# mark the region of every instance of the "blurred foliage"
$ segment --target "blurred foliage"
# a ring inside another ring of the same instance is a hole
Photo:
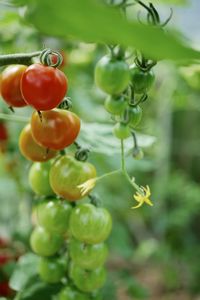
[[[199,82],[200,74],[198,65],[180,68],[165,61],[156,67],[156,83],[148,101],[143,104],[144,114],[143,121],[137,132],[139,144],[144,149],[145,157],[142,161],[135,161],[128,152],[132,144],[131,138],[126,144],[128,168],[140,184],[152,186],[152,199],[155,204],[153,208],[143,207],[135,212],[130,209],[134,202],[132,189],[120,175],[116,175],[99,183],[96,190],[103,204],[110,209],[114,220],[114,225],[109,244],[111,253],[108,264],[110,272],[106,285],[102,291],[103,299],[123,299],[124,294],[130,299],[162,299],[163,294],[174,293],[173,299],[178,299],[175,293],[181,289],[193,299],[200,294],[200,269],[198,264],[200,249],[199,242],[200,180],[199,131],[200,104],[199,99]],[[32,4],[37,3],[35,14],[29,13],[29,19],[38,27],[31,26],[24,18],[25,8],[0,4],[1,13],[0,20],[0,53],[6,53],[38,50],[46,46],[66,51],[68,62],[64,70],[69,78],[69,95],[72,99],[73,109],[83,120],[79,142],[91,149],[89,160],[95,164],[99,175],[119,167],[119,143],[112,135],[112,122],[103,107],[105,96],[94,85],[93,71],[96,61],[106,53],[106,47],[82,41],[111,41],[112,36],[117,41],[127,45],[140,46],[150,54],[154,53],[156,57],[190,58],[197,54],[190,49],[183,46],[179,39],[159,32],[155,34],[156,43],[149,34],[151,30],[134,23],[131,25],[126,22],[116,13],[102,9],[103,21],[98,7],[91,9],[92,1],[71,1],[66,10],[54,1],[38,1],[32,0]],[[35,201],[33,193],[29,189],[27,181],[27,173],[31,163],[22,158],[18,149],[18,136],[25,123],[6,122],[9,132],[9,141],[6,152],[0,155],[0,199],[1,203],[0,216],[0,235],[22,243],[27,254],[20,259],[11,279],[11,286],[19,292],[16,300],[48,299],[59,290],[60,286],[50,287],[39,280],[36,269],[36,257],[29,253],[29,243],[28,238],[31,227],[31,208]],[[16,109],[16,115],[30,116],[32,109]],[[12,114],[2,100],[0,110]],[[28,1],[12,0],[11,2],[20,6]],[[82,42],[65,38],[72,34]],[[163,1],[167,3],[180,4],[187,1]],[[67,5],[69,1],[63,1],[63,7]],[[156,278],[156,286],[150,281]],[[88,13],[84,19],[83,11]],[[91,26],[91,18],[95,24]]]

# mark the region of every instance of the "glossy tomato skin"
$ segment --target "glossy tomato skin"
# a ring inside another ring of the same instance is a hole
[[[141,94],[143,93],[147,93],[151,87],[155,80],[155,76],[153,72],[153,71],[149,70],[151,71],[144,72],[137,67],[135,66],[134,66],[130,68],[131,80],[132,83],[134,88],[135,93]]]
[[[40,64],[34,64],[29,66],[23,74],[21,82],[21,91],[24,98],[25,102],[35,108],[36,110],[41,111],[50,110],[56,107],[60,104],[64,97],[67,92],[68,86],[67,79],[64,73],[58,69],[53,67],[47,66]]]
[[[66,258],[62,258],[60,257],[56,258],[52,257],[44,257],[40,259],[39,266],[39,274],[42,280],[48,283],[56,283],[60,281],[64,276],[67,268],[67,262]]]
[[[92,245],[85,244],[75,239],[71,239],[69,245],[69,250],[70,256],[74,263],[81,268],[88,270],[93,270],[102,266],[105,262],[108,254],[108,250],[106,245],[103,243]]]
[[[125,110],[127,106],[127,102],[125,100],[123,96],[118,97],[108,96],[106,100],[104,105],[107,111],[112,114],[115,115],[121,115]]]
[[[105,92],[112,95],[117,95],[122,93],[128,86],[130,80],[130,76],[128,64],[125,62],[121,60],[112,59],[108,56],[104,56],[97,64],[95,70],[95,81],[97,86]]]
[[[20,151],[25,158],[32,161],[37,162],[43,162],[47,161],[52,158],[56,156],[57,152],[55,150],[44,148],[46,147],[41,146],[35,142],[32,135],[31,128],[30,124],[27,124],[22,130],[19,139],[19,147]]]
[[[49,172],[51,167],[51,163],[49,160],[48,162],[38,163],[40,162],[35,162],[31,167],[29,173],[29,183],[33,191],[37,194],[43,196],[49,196],[53,195],[53,192],[49,183]]]
[[[41,256],[51,256],[55,254],[60,248],[63,242],[63,239],[61,235],[53,233],[53,234],[48,231],[42,227],[38,226],[37,228],[36,226],[32,233],[30,239],[30,244],[33,251],[37,254]]]
[[[8,105],[8,106],[15,107],[22,107],[27,105],[27,103],[25,102],[21,92],[20,85],[21,79],[23,75],[23,74],[27,68],[27,66],[21,65],[10,65],[2,72],[1,81],[1,94],[3,98]]]
[[[81,124],[80,125],[80,120],[77,115],[69,111],[63,110],[54,110],[42,112],[42,122],[37,112],[33,112],[31,120],[31,128],[33,137],[38,144],[49,149],[60,150],[72,144],[75,140],[79,133]]]
[[[50,184],[54,192],[58,195],[69,201],[74,201],[78,200],[82,198],[81,190],[77,187],[88,180],[96,177],[96,171],[95,167],[91,164],[87,162],[83,162],[76,160],[73,156],[69,155],[64,155],[57,159],[53,164],[50,171]]]
[[[68,286],[64,288],[63,288],[59,294],[58,299],[59,300],[89,300],[89,296],[86,294],[82,293],[73,287],[69,286]]]
[[[79,290],[83,292],[92,292],[100,288],[104,285],[106,278],[106,272],[104,268],[103,267],[96,269],[92,271],[85,270],[77,266],[76,264],[72,263],[70,267],[70,275],[74,283]]]
[[[128,111],[129,119],[129,126],[134,128],[135,127],[139,124],[142,118],[142,110],[140,106],[138,105],[135,107],[130,107]]]
[[[111,217],[109,213],[106,209],[102,208],[98,208],[93,205],[88,203],[83,203],[85,204],[80,204],[73,208],[70,218],[70,231],[74,238],[87,244],[96,244],[104,242],[108,237],[111,231],[112,227],[112,221]]]
[[[57,232],[58,233],[63,234],[67,232],[69,227],[69,219],[72,208],[70,204],[65,201],[61,201],[54,198],[53,198],[40,204],[37,208],[37,217],[40,225],[48,230],[53,233],[53,232]]]

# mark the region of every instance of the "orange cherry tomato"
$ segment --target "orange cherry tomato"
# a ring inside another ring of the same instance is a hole
[[[45,111],[41,113],[41,119],[37,112],[33,112],[31,120],[31,128],[33,136],[36,142],[42,146],[50,149],[59,150],[63,149],[73,143],[78,135],[80,130],[80,121],[79,117],[75,114],[69,111],[58,109],[49,111]]]
[[[23,65],[10,65],[2,72],[1,81],[1,94],[3,98],[8,105],[12,107],[22,107],[27,105],[28,104],[24,101],[20,88],[20,83],[22,76],[24,72],[27,68],[27,66]]]
[[[56,156],[57,152],[55,150],[49,149],[46,148],[41,146],[36,143],[32,136],[31,128],[30,124],[29,124],[25,126],[22,131],[19,138],[19,149],[23,156],[29,160],[36,162],[43,162],[48,160]]]
[[[64,97],[67,92],[68,86],[67,78],[63,72],[56,68],[50,66],[46,66],[38,63],[32,65],[27,68],[22,77],[21,84],[21,91],[26,103],[30,105],[39,111],[44,111],[52,109],[56,107],[60,104]]]

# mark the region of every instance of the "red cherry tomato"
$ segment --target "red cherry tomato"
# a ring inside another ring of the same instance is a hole
[[[3,141],[7,141],[8,137],[8,133],[7,128],[4,123],[0,122],[0,142]]]
[[[55,150],[49,149],[46,148],[41,146],[36,143],[32,136],[31,128],[30,124],[29,124],[25,126],[21,132],[19,139],[19,149],[23,156],[29,160],[37,162],[43,162],[48,160],[56,156],[57,152]]]
[[[80,120],[77,115],[69,111],[63,110],[54,110],[42,112],[42,122],[37,112],[33,113],[31,121],[31,128],[33,137],[37,143],[44,147],[51,149],[58,150],[64,149],[66,147],[72,144],[77,137],[80,130]]]
[[[1,81],[1,94],[3,98],[8,105],[12,107],[22,107],[27,105],[28,104],[24,101],[20,88],[20,83],[22,76],[24,72],[27,68],[27,66],[21,65],[10,65],[2,72]]]
[[[33,64],[27,68],[22,77],[21,84],[21,91],[26,103],[32,106],[39,111],[44,111],[52,109],[58,106],[63,99],[66,93],[68,88],[68,84],[67,79],[64,73],[58,69],[50,66],[45,66],[41,64]]]

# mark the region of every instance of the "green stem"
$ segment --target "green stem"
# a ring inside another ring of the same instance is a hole
[[[99,177],[97,177],[97,181],[104,179],[106,177],[108,177],[116,174],[121,172],[121,169],[117,169],[117,170],[112,171],[104,174]]]
[[[122,139],[121,142],[121,170],[123,174],[126,178],[127,180],[130,184],[137,192],[141,193],[141,188],[132,180],[134,179],[131,179],[126,169],[125,162],[124,147],[124,143]]]
[[[13,114],[13,115],[6,114],[2,113],[0,113],[0,120],[4,120],[17,122],[21,122],[25,123],[29,122],[29,118],[22,116],[17,116]]]
[[[41,51],[37,51],[37,52],[28,53],[24,53],[10,54],[0,55],[0,66],[4,66],[12,64],[19,64],[30,65],[32,62],[32,58],[35,57],[39,56],[41,53]]]

